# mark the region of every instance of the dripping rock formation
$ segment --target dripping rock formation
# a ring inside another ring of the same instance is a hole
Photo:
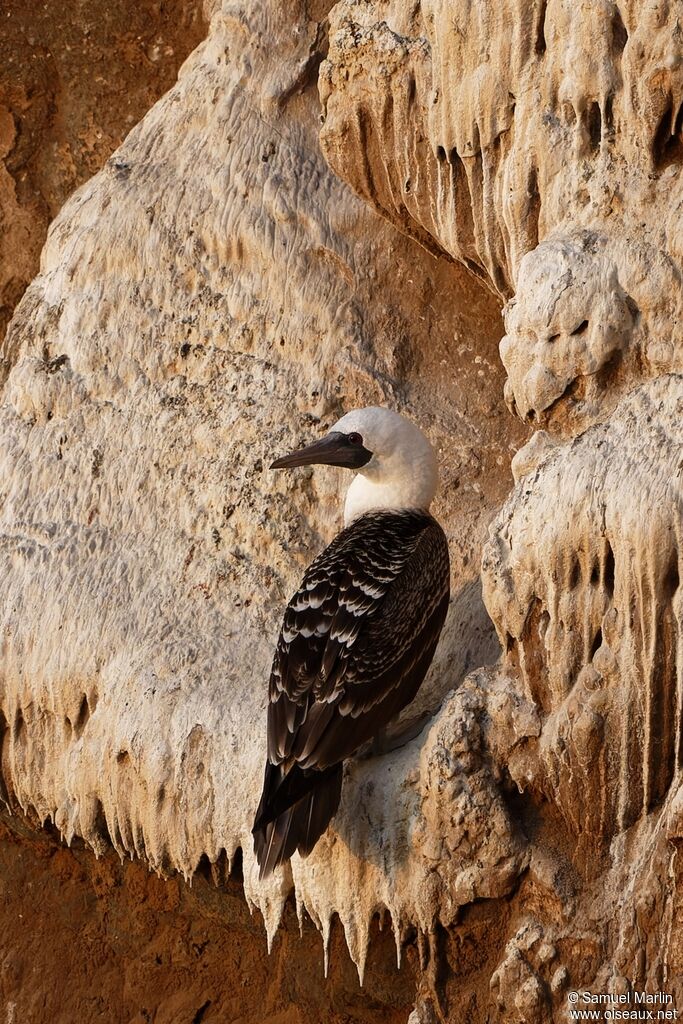
[[[666,993],[683,1013],[683,880],[678,852],[683,838],[682,344],[683,62],[679,4],[650,0],[455,2],[206,0],[203,20],[191,4],[147,5],[172,28],[109,28],[98,0],[87,5],[113,88],[125,87],[112,69],[142,45],[151,74],[122,120],[121,104],[83,106],[84,86],[57,94],[53,67],[68,64],[82,11],[51,42],[0,25],[0,47],[34,47],[36,82],[11,66],[0,84],[0,205],[6,225],[0,256],[0,304],[8,326],[0,350],[0,550],[2,653],[0,663],[0,855],[6,947],[0,967],[0,997],[8,1020],[175,1022],[565,1022],[569,992]],[[435,510],[450,540],[453,598],[438,655],[410,715],[433,715],[420,737],[389,756],[348,765],[340,813],[312,855],[259,884],[249,833],[261,781],[267,672],[280,611],[306,563],[338,530],[343,474],[328,468],[275,479],[266,468],[274,455],[326,428],[347,408],[368,404],[397,405],[421,422],[440,452],[442,484]],[[167,49],[188,55],[173,85],[155,70]],[[71,160],[59,183],[46,172],[48,147]],[[72,130],[74,107],[110,144]],[[34,260],[50,218],[38,274]]]

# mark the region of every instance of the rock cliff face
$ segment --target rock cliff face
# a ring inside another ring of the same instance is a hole
[[[94,174],[159,95],[174,83],[178,67],[205,34],[200,0],[141,0],[133,5],[124,0],[80,0],[79,4],[25,3],[21,0],[4,0],[0,33],[0,264],[0,335],[4,334],[13,309],[36,272],[48,225],[73,190]]]
[[[329,1005],[354,1020],[437,1020],[564,1021],[569,990],[667,992],[683,1007],[680,873],[683,677],[681,564],[683,360],[680,335],[682,62],[678,3],[464,3],[220,3],[208,9],[210,27],[173,86],[54,219],[37,275],[15,311],[1,351],[0,572],[4,582],[1,711],[3,797],[9,809],[55,825],[66,841],[142,859],[164,877],[240,867],[247,904],[262,913],[269,943],[292,927],[288,900],[322,932],[325,962],[337,917],[361,979],[371,958],[370,1002],[352,997],[332,955]],[[432,723],[413,744],[384,758],[348,766],[340,813],[312,856],[259,885],[248,834],[261,783],[267,673],[280,610],[303,566],[338,528],[343,475],[331,469],[275,478],[266,468],[273,455],[325,429],[345,408],[372,403],[399,406],[421,421],[440,451],[443,483],[436,507],[451,544],[454,595],[442,643],[415,709],[433,711]],[[176,1003],[197,1020],[310,1020],[329,1010],[290,981],[302,964],[295,953],[277,959],[280,998],[261,1006]],[[385,920],[404,963],[396,999],[388,995],[393,970],[376,928]],[[3,995],[21,1011],[20,983],[9,978]],[[182,1019],[158,1004],[150,1020]],[[201,901],[181,914],[213,914]],[[221,918],[242,935],[237,913]]]

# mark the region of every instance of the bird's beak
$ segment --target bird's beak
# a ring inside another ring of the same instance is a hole
[[[337,466],[348,468],[357,469],[366,464],[373,455],[361,445],[354,445],[350,443],[346,434],[334,431],[317,441],[303,448],[275,460],[271,465],[270,469],[290,468],[317,464]]]

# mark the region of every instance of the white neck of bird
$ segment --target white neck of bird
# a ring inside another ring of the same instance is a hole
[[[402,452],[395,452],[390,457],[379,460],[375,457],[355,476],[347,492],[344,510],[344,524],[348,525],[365,512],[383,510],[415,509],[428,510],[438,487],[438,471],[435,453],[427,443],[422,450],[407,457]]]

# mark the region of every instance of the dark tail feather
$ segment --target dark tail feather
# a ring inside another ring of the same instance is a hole
[[[255,852],[260,869],[259,878],[266,878],[280,865],[291,857],[296,850],[304,856],[310,853],[337,810],[340,802],[343,770],[342,764],[323,772],[315,772],[313,781],[306,780],[306,792],[290,806],[280,811],[273,820],[268,812],[269,799],[272,793],[277,793],[282,784],[281,769],[267,762],[265,771],[264,788],[253,831]]]
[[[322,771],[315,769],[302,769],[295,763],[285,772],[281,766],[274,766],[267,760],[264,778],[263,790],[252,831],[263,828],[278,818],[289,808],[294,806],[314,790],[318,790],[328,779],[336,778],[340,765],[335,765]]]
[[[307,856],[311,852],[318,840],[328,827],[330,821],[336,813],[340,803],[343,773],[343,766],[339,763],[332,772],[326,774],[325,782],[321,784],[301,802],[301,809],[299,813],[299,823],[303,826],[299,831],[298,852],[303,856]]]

